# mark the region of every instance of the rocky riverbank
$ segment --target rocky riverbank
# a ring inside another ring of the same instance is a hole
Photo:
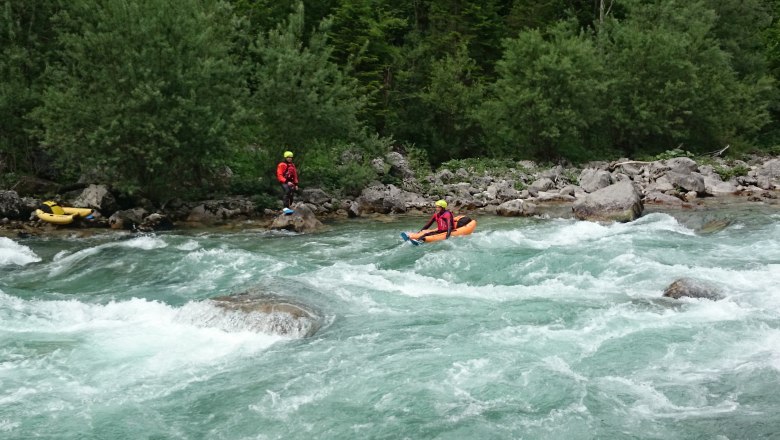
[[[423,173],[412,169],[404,156],[394,152],[374,161],[375,168],[386,183],[372,182],[356,197],[341,197],[319,188],[303,188],[298,197],[297,213],[292,216],[279,216],[278,211],[258,209],[248,196],[193,202],[174,201],[161,208],[147,204],[130,209],[119,209],[116,198],[107,185],[94,184],[56,196],[64,205],[93,208],[98,214],[94,221],[65,226],[57,226],[38,220],[34,213],[42,201],[27,195],[26,191],[0,190],[0,227],[5,235],[54,233],[63,230],[105,228],[124,230],[151,231],[179,228],[225,226],[250,222],[254,227],[311,231],[321,227],[320,219],[337,217],[350,218],[385,214],[430,213],[433,200],[445,198],[454,211],[505,216],[576,216],[583,219],[628,221],[641,214],[645,205],[655,205],[670,209],[694,209],[701,206],[711,206],[713,200],[731,203],[736,199],[758,203],[777,204],[780,185],[780,158],[756,158],[749,161],[728,161],[721,159],[708,159],[706,164],[686,157],[646,162],[623,159],[611,162],[592,162],[579,167],[562,165],[543,167],[529,161],[520,161],[502,169],[477,169],[473,167],[441,168],[435,172]],[[616,216],[603,215],[605,210],[614,209],[623,214]],[[612,206],[619,199],[624,199],[630,206]]]

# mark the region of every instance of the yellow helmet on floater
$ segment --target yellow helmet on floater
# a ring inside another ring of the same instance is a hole
[[[444,200],[442,199],[435,202],[435,206],[440,207],[441,207],[444,209],[448,208],[447,207],[447,202]]]
[[[283,153],[283,157],[286,158],[292,158],[294,156],[292,151],[286,151]]]

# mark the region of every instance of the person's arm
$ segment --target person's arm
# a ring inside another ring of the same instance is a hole
[[[447,233],[445,239],[448,239],[450,236],[453,228],[454,218],[450,212],[449,219],[447,222]]]
[[[426,225],[421,228],[420,231],[424,230],[430,227],[435,221],[435,215],[431,217],[431,218],[426,224]]]
[[[292,171],[292,179],[295,186],[297,190],[297,187],[299,182],[297,170],[297,167],[294,167]]]
[[[276,173],[277,179],[280,183],[285,184],[286,182],[286,178],[285,180],[284,174],[286,167],[286,163],[282,162],[278,164]]]

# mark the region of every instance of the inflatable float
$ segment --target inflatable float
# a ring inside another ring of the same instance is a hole
[[[418,232],[408,232],[401,233],[401,237],[412,242],[412,244],[418,244],[438,241],[446,239],[446,232],[441,233],[425,237],[425,241],[421,241],[420,238],[427,233],[432,232],[436,232],[436,229],[429,229]],[[463,236],[470,235],[475,229],[477,224],[476,220],[471,219],[465,216],[461,215],[454,217],[455,225],[463,224],[452,231],[451,232],[451,236]]]
[[[93,214],[93,209],[87,208],[63,207],[52,201],[43,202],[42,208],[46,209],[46,212],[42,209],[36,209],[35,214],[41,220],[50,223],[63,225],[72,223],[76,218],[86,218]]]

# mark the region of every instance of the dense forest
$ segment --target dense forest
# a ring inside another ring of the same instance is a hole
[[[355,192],[377,176],[370,161],[395,148],[420,163],[435,166],[452,159],[479,158],[495,160],[582,161],[621,157],[642,158],[676,148],[698,154],[731,146],[729,153],[780,153],[780,0],[316,0],[0,0],[0,187],[8,187],[22,174],[63,182],[89,180],[111,183],[118,190],[160,201],[172,196],[197,197],[215,193],[260,194],[276,191],[271,173],[283,150],[293,150],[306,185],[319,185],[346,193]]]

